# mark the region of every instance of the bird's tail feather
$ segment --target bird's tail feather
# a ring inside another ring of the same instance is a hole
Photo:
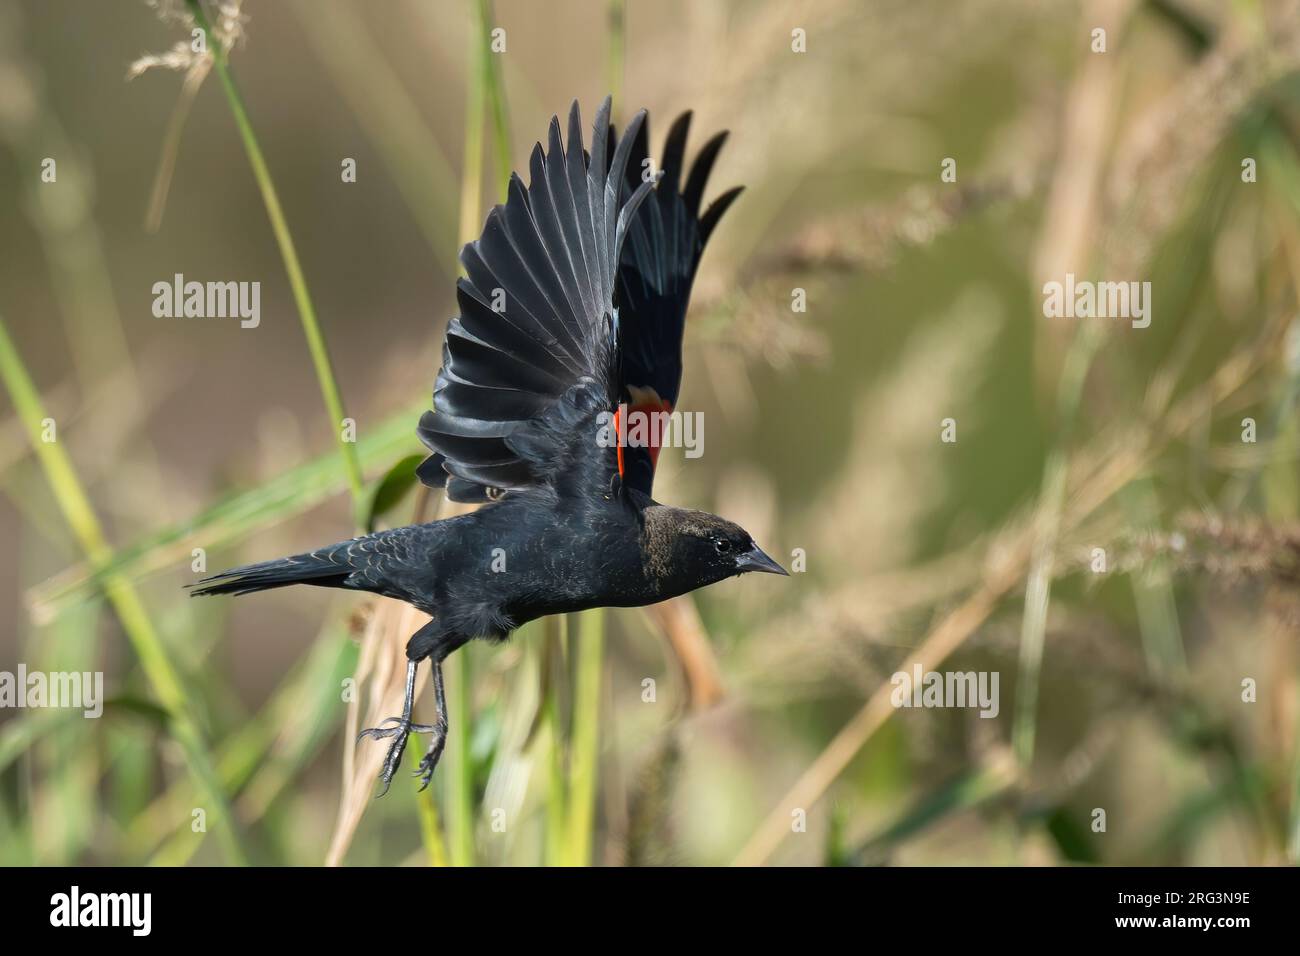
[[[306,584],[340,588],[353,569],[332,559],[329,551],[298,555],[229,569],[203,579],[193,586],[190,596],[222,594],[238,595],[298,584]]]

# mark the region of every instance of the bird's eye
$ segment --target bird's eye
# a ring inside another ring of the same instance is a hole
[[[720,554],[725,554],[731,551],[732,545],[730,541],[724,538],[719,538],[714,540],[715,550]]]

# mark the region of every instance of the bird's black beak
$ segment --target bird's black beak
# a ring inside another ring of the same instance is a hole
[[[736,556],[736,566],[740,572],[765,572],[788,576],[788,572],[756,545],[749,551]]]

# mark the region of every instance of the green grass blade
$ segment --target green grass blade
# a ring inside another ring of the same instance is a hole
[[[545,798],[546,811],[544,839],[544,861],[551,866],[563,865],[568,813],[567,788],[564,755],[565,736],[560,710],[560,675],[563,670],[565,635],[568,619],[567,615],[554,615],[543,619],[543,637],[540,657],[541,695],[540,708],[544,731],[540,736],[538,746],[547,759],[547,790]]]
[[[453,866],[473,866],[475,859],[475,829],[473,763],[471,754],[472,688],[471,657],[466,646],[444,663],[448,707],[449,739],[443,760],[447,770],[447,794],[448,856]],[[432,847],[425,846],[432,856]]]
[[[594,816],[599,766],[599,735],[601,692],[604,664],[605,614],[602,608],[577,614],[576,640],[573,647],[576,665],[572,738],[570,754],[568,798],[568,822],[565,846],[565,864],[572,866],[590,866],[594,835]]]
[[[188,768],[206,802],[229,861],[241,864],[245,859],[225,795],[217,780],[197,719],[189,711],[188,696],[134,587],[120,575],[107,575],[101,580],[103,588],[159,700],[170,714],[170,731],[181,745]],[[0,374],[29,433],[29,437],[62,514],[92,566],[101,566],[111,561],[112,554],[97,517],[77,477],[71,461],[60,443],[42,441],[41,422],[46,418],[40,397],[10,338],[5,323],[0,318]]]
[[[878,864],[892,849],[954,815],[977,808],[1006,792],[1015,781],[1015,767],[1007,761],[1000,761],[962,774],[924,794],[912,807],[887,826],[860,845],[852,854],[853,861],[859,864]]]
[[[498,194],[501,202],[506,198],[512,170],[512,140],[509,129],[508,108],[504,85],[503,56],[488,52],[485,56],[485,91],[492,122],[494,144],[496,148],[495,163],[498,180]],[[487,33],[494,21],[492,0],[478,0],[479,6],[478,16],[482,31],[483,43],[487,43]]]
[[[375,145],[381,159],[444,274],[453,279],[457,275],[455,237],[450,231],[456,212],[454,205],[455,173],[449,158],[430,130],[425,116],[390,64],[390,57],[374,40],[357,11],[345,3],[332,6],[324,16],[318,4],[297,0],[290,5],[307,39],[367,136]]]
[[[104,566],[78,565],[30,593],[30,604],[42,614],[58,612],[66,601],[80,600],[109,573],[135,578],[189,561],[191,548],[199,546],[212,550],[310,510],[343,489],[347,483],[339,456],[330,453],[301,464],[253,488],[233,491],[197,515],[148,534],[120,550]],[[427,399],[394,414],[368,430],[355,446],[364,469],[369,470],[385,466],[417,445],[413,425],[427,405]]]
[[[187,0],[197,25],[204,31],[213,62],[237,126],[255,178],[260,189],[273,232],[281,253],[326,407],[331,419],[331,431],[336,437],[354,503],[359,509],[364,495],[362,472],[354,443],[343,440],[342,423],[346,416],[325,341],[321,331],[295,246],[267,165],[242,99],[229,68],[226,54],[220,42],[212,34],[209,22],[198,0]]]
[[[1057,440],[1046,461],[1037,514],[1033,550],[1025,595],[1025,607],[1022,622],[1016,697],[1012,734],[1013,751],[1023,768],[1032,764],[1037,726],[1038,688],[1061,513],[1064,506],[1070,441],[1088,369],[1102,339],[1101,325],[1088,323],[1081,326],[1071,342],[1058,388],[1057,401]]]
[[[343,679],[354,672],[359,649],[344,627],[334,624],[327,626],[305,658],[283,684],[263,711],[221,746],[217,769],[228,792],[239,794],[236,802],[243,820],[254,821],[264,818],[283,792],[321,748],[344,718],[339,690]],[[174,788],[132,824],[133,845],[153,845],[165,832],[159,826],[158,816],[166,817],[168,804],[186,806],[193,796]],[[150,861],[156,865],[185,865],[200,845],[185,831],[172,835]]]
[[[38,741],[56,729],[84,719],[79,711],[50,708],[36,711],[28,715],[8,720],[0,730],[0,772],[5,771]]]
[[[622,93],[624,75],[625,51],[626,0],[608,0],[607,17],[608,30],[606,72],[606,87],[609,93],[614,99],[616,106]]]

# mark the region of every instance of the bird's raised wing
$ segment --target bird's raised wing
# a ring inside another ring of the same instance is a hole
[[[739,186],[722,194],[701,214],[701,203],[707,180],[727,135],[724,131],[712,137],[699,152],[683,184],[685,146],[692,113],[680,115],[669,130],[662,152],[662,177],[653,195],[630,224],[621,258],[616,295],[619,312],[619,358],[620,402],[633,412],[671,412],[677,404],[682,374],[682,346],[686,314],[693,282],[705,246],[719,219],[743,189]],[[624,484],[650,495],[659,448],[653,445],[619,447],[619,470]],[[646,167],[649,122],[638,130],[627,169],[628,188],[633,188]]]
[[[460,257],[468,275],[457,282],[460,315],[449,324],[431,410],[421,417],[419,437],[434,452],[417,470],[424,484],[446,488],[450,499],[477,503],[517,489],[549,483],[557,467],[555,439],[578,429],[593,404],[613,409],[618,397],[614,292],[620,253],[634,212],[653,188],[653,182],[631,184],[625,173],[630,151],[644,119],[644,110],[633,118],[621,140],[608,138],[610,99],[606,99],[597,114],[591,156],[584,153],[579,108],[575,101],[568,118],[567,144],[562,141],[558,117],[552,119],[546,151],[538,143],[531,154],[529,187],[512,174],[506,203],[490,210],[480,239],[465,246]],[[598,448],[594,426],[584,436],[598,469],[617,467],[614,448]]]
[[[726,134],[718,134],[702,149],[682,189],[681,173],[689,113],[676,120],[665,143],[662,183],[639,213],[656,180],[645,174],[648,138],[644,111],[636,115],[620,139],[609,124],[610,101],[606,98],[595,120],[591,156],[584,153],[578,105],[571,106],[566,144],[561,141],[559,120],[553,117],[546,151],[538,144],[531,155],[529,187],[512,175],[507,203],[490,211],[481,239],[466,246],[461,255],[468,276],[457,283],[460,315],[449,324],[432,410],[421,418],[418,435],[434,453],[419,468],[420,479],[457,501],[482,502],[516,489],[551,484],[563,472],[572,482],[575,470],[596,488],[618,472],[626,485],[650,495],[658,448],[597,442],[599,415],[613,415],[613,438],[626,426],[615,410],[671,411],[680,389],[683,323],[695,272],[708,235],[740,189],[725,194],[699,215],[703,187]]]

